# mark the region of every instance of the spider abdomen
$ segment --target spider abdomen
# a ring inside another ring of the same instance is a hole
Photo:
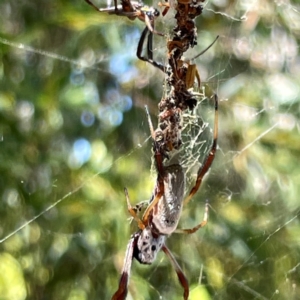
[[[156,209],[153,210],[153,217],[152,222],[156,229],[160,234],[169,235],[175,231],[177,227],[180,217],[182,209],[183,201],[185,186],[185,175],[181,166],[177,164],[175,164],[165,168],[164,181],[164,194],[158,203]]]

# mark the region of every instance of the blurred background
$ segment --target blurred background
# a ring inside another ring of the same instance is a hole
[[[109,299],[117,288],[127,244],[131,234],[136,231],[136,224],[129,222],[123,188],[127,186],[132,203],[149,199],[155,183],[155,173],[152,166],[151,141],[144,105],[148,105],[155,127],[157,120],[157,106],[164,92],[164,73],[137,59],[135,53],[140,34],[145,25],[139,21],[97,12],[83,0],[69,1],[16,1],[2,0],[0,4],[0,197],[0,298],[12,300],[33,299]],[[299,91],[300,73],[299,41],[300,37],[300,6],[298,1],[244,1],[217,0],[204,2],[203,14],[197,18],[198,44],[185,55],[190,59],[205,48],[219,35],[219,41],[196,61],[203,85],[218,93],[220,101],[218,151],[213,165],[200,190],[183,212],[179,228],[193,227],[202,220],[206,199],[210,203],[209,221],[206,227],[189,236],[174,234],[166,241],[190,282],[190,299],[299,299],[300,291],[300,184],[300,141],[299,137],[300,95]],[[182,289],[168,259],[161,253],[153,265],[145,266],[133,262],[127,299],[182,299]],[[212,101],[203,101],[191,116],[199,120],[203,134],[187,134],[184,148],[197,149],[191,154],[185,154],[187,171],[187,192],[195,177],[195,172],[211,143],[214,114]],[[163,64],[166,58],[166,38],[155,36],[154,57]],[[156,28],[171,35],[175,17],[170,9],[167,17],[157,19]],[[105,8],[109,3],[94,0],[96,5]],[[156,8],[158,2],[146,2]]]

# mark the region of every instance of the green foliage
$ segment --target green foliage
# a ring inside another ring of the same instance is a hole
[[[0,237],[0,299],[109,299],[117,287],[128,238],[136,229],[135,223],[129,224],[123,187],[127,186],[132,204],[150,198],[155,181],[151,168],[151,143],[144,105],[148,105],[155,125],[158,104],[163,94],[164,74],[135,57],[137,43],[144,24],[121,17],[98,13],[83,1],[15,1],[5,0],[0,3],[1,18],[0,27]],[[198,44],[186,54],[192,58],[219,35],[219,42],[196,61],[203,85],[218,92],[220,99],[220,127],[217,157],[200,191],[184,210],[180,224],[181,228],[192,227],[203,218],[205,198],[210,202],[209,224],[191,236],[172,235],[167,242],[191,284],[191,299],[298,299],[300,293],[299,204],[300,184],[299,104],[300,60],[299,53],[300,7],[293,3],[273,1],[228,1],[222,7],[220,1],[212,1],[205,5],[203,14],[197,19]],[[133,261],[128,299],[182,299],[182,290],[170,263],[161,253],[153,266],[142,266]],[[205,123],[213,124],[213,105],[201,102],[197,113]],[[166,39],[155,36],[155,57],[162,62],[166,59]],[[171,33],[174,20],[169,14],[156,25],[159,30]],[[205,150],[211,142],[205,137]],[[106,3],[98,2],[99,7],[105,7]],[[190,175],[188,182],[193,182],[194,176]]]

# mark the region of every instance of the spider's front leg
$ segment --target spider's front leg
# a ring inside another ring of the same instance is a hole
[[[153,199],[148,206],[145,211],[142,218],[142,223],[146,225],[147,226],[149,222],[149,216],[154,207],[158,204],[159,199],[164,195],[164,168],[162,162],[162,156],[159,152],[155,157],[157,166],[158,175],[157,176],[157,185],[155,189]]]
[[[214,160],[217,148],[218,130],[218,97],[215,93],[214,97],[215,101],[215,119],[214,123],[213,142],[211,148],[204,161],[197,173],[197,176],[195,184],[188,196],[184,201],[185,206],[191,199],[193,197],[200,187],[203,179],[206,174],[210,168]]]
[[[166,245],[165,244],[162,248],[162,249],[166,255],[167,255],[171,262],[175,270],[179,281],[184,290],[184,295],[183,293],[184,300],[188,300],[189,292],[189,285],[187,280],[181,268],[173,255]]]
[[[133,257],[134,248],[136,247],[137,240],[139,236],[137,232],[129,241],[126,252],[125,256],[124,263],[118,289],[113,295],[111,300],[125,300],[128,292],[128,285],[130,274]]]
[[[153,65],[155,67],[165,72],[165,66],[160,63],[157,63],[157,62],[153,60],[152,41],[153,37],[153,33],[159,34],[155,31],[151,32],[148,27],[149,26],[146,26],[141,35],[138,45],[136,54],[139,59],[149,63]],[[147,57],[146,57],[142,55],[144,43],[145,43],[146,37],[148,34],[147,46]]]
[[[157,180],[156,189],[155,187],[153,198],[149,205],[146,209],[143,215],[142,219],[142,223],[146,225],[147,226],[149,222],[149,216],[154,207],[155,207],[160,199],[164,194],[164,174],[163,157],[163,153],[161,153],[159,146],[155,139],[155,134],[149,112],[147,106],[145,107],[148,119],[149,126],[153,142],[154,151],[154,155],[156,164],[157,173]]]
[[[130,214],[134,219],[137,223],[139,228],[142,230],[146,227],[143,221],[137,216],[137,212],[135,208],[135,207],[132,206],[130,202],[128,191],[125,187],[124,190],[126,198],[128,211]]]

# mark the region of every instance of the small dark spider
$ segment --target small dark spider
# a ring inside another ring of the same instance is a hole
[[[154,21],[160,14],[158,10],[152,7],[147,6],[140,2],[133,1],[127,0],[121,0],[121,5],[117,5],[117,0],[114,0],[114,7],[105,8],[101,9],[96,6],[89,0],[85,0],[86,2],[99,12],[105,12],[109,14],[113,14],[121,16],[125,16],[132,20],[137,18],[146,24],[146,28],[143,30],[142,37],[143,35],[145,40],[145,38],[148,33],[147,48],[147,54],[149,59],[152,60],[153,58],[152,43],[153,45],[153,33],[164,37],[164,34],[159,32],[154,29]],[[145,60],[138,54],[137,54],[138,58]]]
[[[165,244],[166,238],[174,232],[191,234],[195,232],[200,228],[206,225],[208,217],[208,203],[206,207],[203,221],[196,226],[190,229],[177,229],[183,205],[188,203],[198,190],[201,185],[203,178],[209,169],[215,157],[217,147],[218,129],[218,98],[215,94],[215,116],[213,138],[213,142],[210,150],[198,171],[195,184],[184,201],[185,175],[180,164],[174,164],[170,166],[163,167],[163,157],[156,145],[154,138],[154,133],[149,114],[148,118],[155,151],[155,159],[158,175],[152,198],[141,219],[137,216],[137,209],[130,204],[129,196],[126,188],[125,191],[128,211],[138,224],[139,230],[131,236],[127,248],[123,267],[118,289],[112,297],[112,300],[125,300],[128,290],[128,285],[132,261],[135,257],[141,264],[152,264],[156,258],[157,254],[161,250],[168,256],[177,274],[180,283],[184,290],[183,299],[187,300],[189,295],[189,287],[188,282],[183,272],[172,253]]]
[[[219,37],[218,35],[213,42],[207,47],[198,54],[191,59],[183,60],[179,59],[177,60],[171,59],[173,60],[171,68],[175,76],[177,81],[182,80],[185,82],[187,89],[192,88],[196,79],[199,89],[200,87],[200,82],[201,82],[199,73],[195,64],[190,63],[197,58],[202,55],[212,47]],[[142,56],[142,51],[148,31],[150,30],[146,27],[142,33],[138,45],[137,50],[137,54],[138,58],[151,64],[165,73],[167,73],[168,67],[160,63],[153,60],[153,53],[149,56]],[[172,41],[168,41],[168,45],[169,57],[174,57],[171,54],[174,49],[181,47],[182,41],[174,41],[170,40]]]

